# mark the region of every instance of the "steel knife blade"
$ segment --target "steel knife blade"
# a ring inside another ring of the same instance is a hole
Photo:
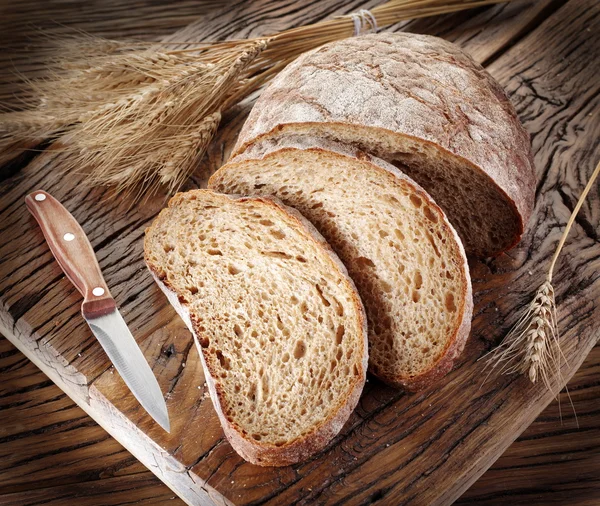
[[[169,433],[170,429],[168,410],[158,383],[149,365],[117,308],[103,277],[92,247],[83,230],[76,220],[60,202],[44,191],[38,190],[26,197],[26,205],[39,224],[52,253],[67,276],[83,296],[82,313],[90,328],[124,381],[138,401],[156,422]]]

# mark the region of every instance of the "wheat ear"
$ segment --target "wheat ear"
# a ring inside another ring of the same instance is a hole
[[[526,374],[533,384],[540,378],[548,389],[557,394],[561,387],[561,360],[563,356],[560,347],[560,336],[557,323],[555,297],[552,282],[555,265],[576,217],[597,177],[600,172],[600,163],[598,163],[570,216],[553,256],[545,281],[538,289],[529,305],[524,308],[517,322],[498,347],[482,358],[487,358],[487,366],[491,367],[491,372],[496,371],[502,374],[519,373]]]

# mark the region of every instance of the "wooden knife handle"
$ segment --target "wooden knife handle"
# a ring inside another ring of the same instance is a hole
[[[60,202],[44,191],[38,190],[28,195],[25,200],[28,208],[39,224],[52,253],[66,275],[83,296],[84,300],[82,311],[86,317],[100,316],[113,311],[116,307],[102,274],[93,249],[82,228],[70,213]]]

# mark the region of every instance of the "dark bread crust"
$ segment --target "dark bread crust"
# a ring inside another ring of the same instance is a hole
[[[303,55],[281,72],[259,98],[240,134],[232,155],[236,156],[261,139],[286,136],[292,134],[323,135],[344,142],[365,139],[360,148],[392,163],[400,153],[383,146],[377,146],[373,139],[388,137],[400,147],[408,143],[430,151],[429,159],[449,160],[464,167],[487,185],[512,217],[507,218],[511,230],[506,232],[501,244],[470,252],[479,255],[495,255],[513,246],[519,241],[533,208],[535,188],[535,177],[529,138],[503,89],[479,64],[453,44],[435,37],[403,33],[382,33],[351,38],[328,44]],[[486,204],[482,203],[480,216],[486,220]],[[490,230],[496,223],[484,223]],[[470,243],[463,232],[466,246]]]
[[[188,309],[185,303],[168,282],[160,266],[154,265],[149,256],[149,248],[146,240],[144,246],[144,257],[151,274],[178,314],[186,324],[193,336],[201,359],[209,392],[226,437],[238,454],[251,463],[262,466],[285,466],[302,461],[324,448],[341,429],[358,403],[365,382],[368,358],[366,317],[363,306],[355,287],[344,266],[324,239],[311,224],[297,211],[284,205],[275,199],[266,197],[252,198],[217,194],[209,190],[194,190],[178,194],[169,201],[168,207],[176,206],[180,201],[194,194],[207,192],[225,199],[244,201],[257,201],[277,209],[297,228],[304,231],[307,240],[312,240],[318,248],[324,250],[333,270],[339,271],[351,290],[352,298],[359,320],[363,337],[363,355],[357,380],[345,398],[341,400],[337,409],[333,409],[329,418],[325,420],[310,433],[285,445],[277,446],[259,442],[245,436],[235,422],[226,416],[221,406],[223,397],[216,372],[211,369],[210,363],[205,356],[205,351],[201,344],[200,326]],[[168,212],[165,208],[159,215]]]
[[[336,157],[354,158],[362,163],[371,165],[370,170],[390,173],[399,183],[409,185],[415,193],[437,213],[441,222],[445,225],[448,234],[458,247],[457,258],[453,259],[462,274],[462,291],[459,308],[460,322],[452,336],[448,337],[446,348],[440,353],[438,361],[426,372],[412,377],[403,377],[392,374],[388,371],[369,371],[386,383],[413,392],[427,388],[439,380],[451,370],[455,360],[461,354],[470,333],[473,306],[472,291],[468,263],[461,241],[443,211],[425,190],[398,169],[388,163],[358,149],[332,141],[304,136],[296,136],[292,135],[278,140],[268,139],[252,144],[246,151],[232,159],[212,175],[208,183],[208,187],[220,192],[227,189],[219,187],[230,170],[244,170],[243,166],[255,160],[276,160],[279,156],[296,151],[312,151]]]

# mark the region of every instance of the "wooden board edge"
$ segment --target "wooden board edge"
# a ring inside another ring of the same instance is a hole
[[[193,472],[189,470],[159,446],[116,408],[94,385],[87,386],[84,376],[67,364],[62,371],[44,361],[44,352],[53,353],[45,343],[36,343],[37,351],[28,347],[22,339],[25,335],[18,331],[16,326],[11,327],[4,319],[0,318],[0,333],[33,363],[80,408],[154,474],[159,479],[187,504],[191,506],[229,506],[233,504]],[[67,382],[60,372],[77,377],[83,382]],[[105,420],[114,420],[110,424]]]

